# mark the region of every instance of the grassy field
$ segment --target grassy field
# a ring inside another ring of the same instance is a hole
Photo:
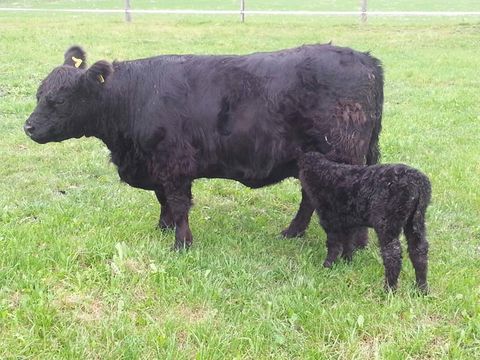
[[[480,359],[480,104],[478,100],[480,24],[477,19],[371,21],[363,27],[351,20],[255,17],[242,26],[235,18],[137,16],[132,24],[125,24],[121,16],[0,14],[0,358],[73,359],[376,359]],[[299,202],[299,185],[294,179],[261,190],[250,190],[234,182],[214,180],[196,182],[194,188],[195,205],[191,213],[191,226],[196,240],[190,252],[180,254],[169,251],[174,235],[155,230],[159,209],[153,194],[121,184],[104,146],[94,139],[71,140],[60,144],[36,145],[25,136],[21,127],[36,103],[34,95],[40,80],[62,61],[63,53],[71,43],[82,44],[90,55],[90,63],[100,59],[129,59],[167,53],[219,54],[269,50],[326,41],[370,51],[384,62],[386,76],[384,121],[381,142],[383,162],[406,162],[428,173],[433,185],[433,201],[428,213],[428,233],[431,246],[429,296],[415,295],[413,267],[405,256],[398,294],[390,295],[382,291],[383,272],[376,239],[349,264],[340,262],[329,271],[320,267],[325,254],[325,235],[314,220],[303,239],[280,239],[278,233],[292,219]]]

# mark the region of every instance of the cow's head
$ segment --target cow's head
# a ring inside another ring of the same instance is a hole
[[[86,54],[79,46],[73,46],[64,54],[64,64],[54,69],[42,82],[37,92],[37,106],[24,125],[25,132],[31,139],[39,143],[43,143],[81,137],[87,134],[88,129],[96,119],[100,99],[108,78],[113,71],[112,65],[105,61],[99,61],[86,70]]]

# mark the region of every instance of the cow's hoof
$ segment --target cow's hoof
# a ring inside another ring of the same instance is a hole
[[[190,247],[191,246],[186,243],[181,244],[179,243],[174,243],[174,244],[171,249],[175,252],[181,252],[189,250]]]
[[[330,260],[325,260],[323,264],[323,267],[327,268],[331,268],[333,264]]]
[[[161,219],[157,225],[157,229],[162,230],[160,231],[174,230],[175,228],[175,227],[174,223],[168,223],[162,220]]]
[[[281,236],[285,238],[291,238],[300,237],[304,236],[305,232],[306,231],[299,231],[295,229],[291,229],[290,227],[281,232]]]
[[[190,241],[175,241],[175,242],[172,247],[172,250],[176,252],[180,252],[189,250],[192,244],[192,243],[191,239]]]
[[[172,216],[167,212],[163,212],[163,210],[160,216],[157,228],[161,230],[168,230],[175,229],[175,223]]]

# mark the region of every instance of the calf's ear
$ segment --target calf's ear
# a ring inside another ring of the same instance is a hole
[[[66,65],[78,68],[83,69],[86,67],[86,52],[79,46],[72,46],[65,52],[64,57],[64,65]]]
[[[89,84],[98,86],[98,85],[102,86],[106,82],[108,78],[113,72],[113,68],[112,64],[106,61],[102,60],[95,63],[86,71],[85,75],[87,80]]]

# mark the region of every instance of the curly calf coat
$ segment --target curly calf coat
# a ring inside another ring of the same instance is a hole
[[[401,250],[399,236],[403,228],[408,244],[408,251],[415,270],[417,286],[426,292],[427,286],[427,261],[428,243],[425,236],[425,213],[431,197],[431,186],[427,177],[417,170],[402,164],[386,165],[359,166],[340,164],[330,161],[322,154],[311,152],[304,155],[300,154],[299,166],[300,170],[299,177],[303,187],[315,206],[322,226],[327,234],[328,254],[323,266],[330,268],[342,251],[345,258],[350,259],[352,255],[352,246],[354,231],[357,227],[365,226],[374,228],[378,236],[385,269],[386,286],[393,289],[396,287],[401,265]]]

